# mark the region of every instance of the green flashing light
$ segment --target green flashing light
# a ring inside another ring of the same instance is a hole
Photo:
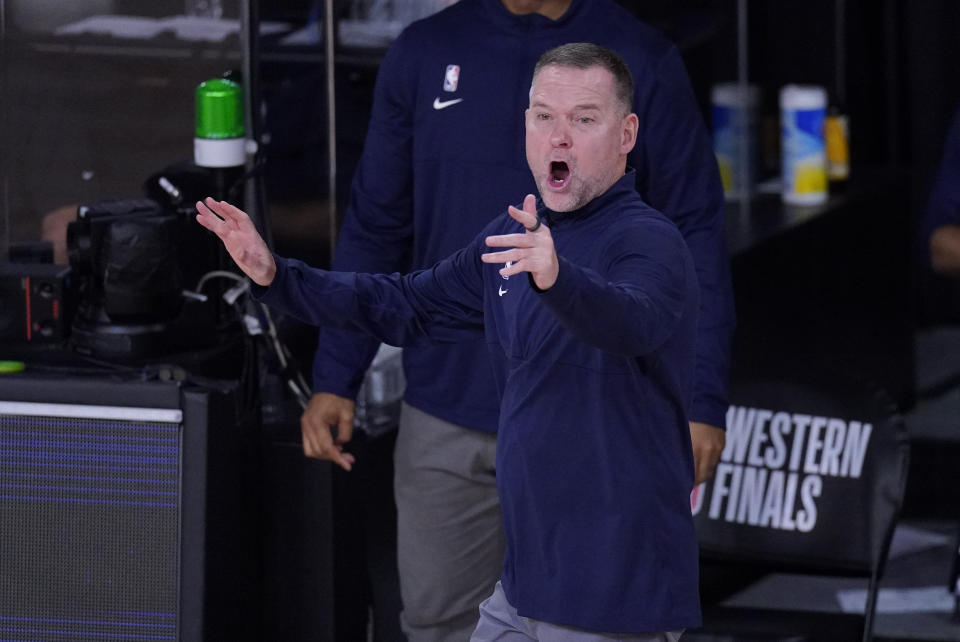
[[[203,82],[197,87],[195,104],[196,110],[195,137],[205,139],[227,139],[243,137],[245,132],[242,100],[243,94],[241,86],[237,83],[226,79],[214,79]]]

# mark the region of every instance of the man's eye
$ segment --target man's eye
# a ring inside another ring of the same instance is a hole
[[[550,115],[545,113],[538,113],[537,115],[537,119],[545,121],[550,119]]]
[[[579,123],[584,124],[590,124],[594,122],[594,119],[590,117],[580,117],[578,120]]]

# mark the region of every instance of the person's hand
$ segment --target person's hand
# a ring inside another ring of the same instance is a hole
[[[331,393],[320,392],[313,395],[301,417],[301,428],[305,455],[314,458],[330,460],[349,472],[355,460],[353,455],[343,450],[343,444],[348,443],[352,436],[355,405],[353,400],[335,395]]]
[[[725,445],[725,430],[704,423],[696,422],[689,422],[693,451],[695,471],[695,485],[698,485],[712,477]]]
[[[551,234],[549,228],[542,224],[536,213],[536,200],[534,195],[529,194],[525,197],[522,210],[509,205],[508,210],[510,216],[527,228],[526,232],[486,237],[486,246],[513,248],[506,250],[486,253],[481,256],[481,260],[486,263],[510,263],[510,265],[499,270],[500,275],[506,277],[523,272],[529,272],[539,290],[546,290],[553,286],[558,276],[559,266]]]
[[[929,244],[932,270],[941,275],[948,277],[960,277],[960,226],[951,224],[945,224],[936,228],[932,233]]]
[[[197,220],[200,224],[217,235],[223,243],[227,252],[243,272],[258,285],[269,286],[276,273],[276,265],[271,252],[246,213],[224,201],[217,201],[209,197],[201,202],[197,202],[196,207],[198,213]]]

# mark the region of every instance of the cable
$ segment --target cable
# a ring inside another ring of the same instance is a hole
[[[252,338],[261,335],[280,366],[280,374],[289,390],[291,391],[301,408],[305,408],[310,397],[310,389],[298,368],[294,367],[292,353],[279,339],[275,322],[268,307],[248,296],[239,301],[243,295],[249,295],[249,279],[227,270],[215,270],[202,275],[195,288],[195,294],[199,294],[206,283],[214,278],[224,278],[236,281],[239,285],[231,288],[221,296],[241,321],[247,336]],[[249,366],[245,362],[244,369]]]
[[[292,354],[279,338],[273,316],[269,308],[264,304],[254,300],[249,296],[244,298],[245,309],[237,299],[243,294],[250,294],[248,289],[237,293],[228,303],[232,304],[238,315],[242,320],[248,335],[252,337],[261,336],[267,346],[278,362],[280,369],[279,374],[288,388],[292,393],[302,409],[306,407],[310,397],[310,389],[299,370],[293,362]]]
[[[279,339],[271,313],[268,307],[261,303],[257,302],[266,321],[267,330],[266,331],[269,342],[281,366],[281,373],[285,378],[287,385],[294,394],[301,407],[305,409],[310,396],[309,388],[298,369],[292,366],[292,355]]]
[[[233,272],[222,270],[215,270],[207,273],[202,276],[195,287],[194,291],[199,293],[207,282],[213,278],[228,278],[241,283],[246,283],[247,279]]]
[[[236,202],[240,196],[239,191],[247,180],[258,177],[262,172],[266,163],[265,159],[261,158],[257,158],[251,168],[247,170],[232,183],[227,190],[227,199],[231,202]],[[254,207],[259,207],[256,203]]]

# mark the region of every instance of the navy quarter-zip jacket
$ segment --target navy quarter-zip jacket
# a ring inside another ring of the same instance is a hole
[[[464,0],[407,28],[389,50],[378,73],[372,114],[362,157],[352,183],[350,200],[332,266],[335,270],[386,273],[426,268],[463,247],[509,204],[536,190],[525,159],[524,115],[535,62],[546,49],[573,41],[592,42],[615,50],[627,61],[635,81],[634,108],[640,121],[638,142],[627,162],[636,169],[637,187],[643,200],[676,222],[693,255],[701,288],[700,324],[697,335],[697,367],[690,419],[725,426],[727,375],[734,318],[722,213],[723,195],[712,146],[676,48],[666,38],[609,0],[574,0],[565,15],[554,21],[538,14],[514,16],[497,0]],[[469,337],[452,342],[426,337],[406,346],[403,359],[407,383],[406,402],[453,424],[490,432],[496,431],[499,400],[482,339]],[[328,328],[321,331],[314,366],[313,389],[353,398],[379,342],[374,339]],[[458,67],[453,87],[447,76],[448,66]]]
[[[560,264],[558,279],[548,291],[537,293],[526,273],[503,279],[498,265],[481,263],[486,235],[520,232],[522,227],[504,212],[471,243],[434,267],[403,276],[324,272],[297,261],[278,259],[278,271],[270,288],[253,288],[256,297],[308,323],[364,332],[393,345],[409,345],[428,337],[445,342],[478,335],[485,342],[499,406],[497,480],[507,544],[502,581],[506,596],[520,615],[554,623],[610,632],[655,632],[697,626],[700,622],[698,594],[698,550],[689,501],[694,479],[687,414],[695,359],[698,289],[693,260],[674,224],[644,203],[636,192],[632,171],[582,209],[561,214],[543,210],[545,224],[550,227]]]

